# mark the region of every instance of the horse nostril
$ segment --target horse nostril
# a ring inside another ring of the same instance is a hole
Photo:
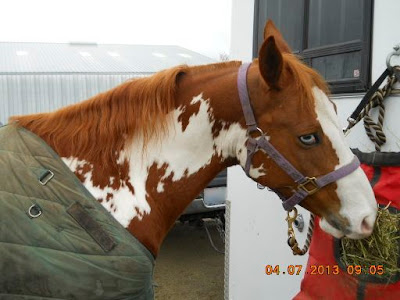
[[[372,233],[373,229],[373,223],[371,226],[371,224],[368,219],[369,219],[369,217],[365,217],[362,222],[361,225],[361,232],[366,235],[370,235]]]

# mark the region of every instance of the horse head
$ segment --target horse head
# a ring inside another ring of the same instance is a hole
[[[347,145],[337,117],[335,104],[329,100],[327,86],[319,75],[292,54],[287,44],[270,20],[264,29],[264,41],[260,49],[258,59],[251,64],[244,78],[256,125],[250,123],[248,113],[244,112],[245,118],[241,119],[242,124],[247,123],[248,133],[245,145],[241,145],[238,155],[238,159],[243,168],[247,169],[248,175],[257,182],[274,190],[285,200],[297,193],[303,193],[303,200],[299,204],[313,213],[321,217],[321,228],[336,237],[362,238],[371,234],[376,216],[377,207],[373,192],[366,176],[359,166],[358,162]],[[300,175],[304,174],[303,183],[297,182],[295,176],[290,176],[285,168],[272,158],[270,153],[261,147],[253,148],[254,155],[249,161],[249,142],[256,142],[264,137],[283,157],[276,160],[287,160]],[[318,179],[327,174],[333,179],[323,187],[318,185]],[[346,173],[339,176],[335,173]]]

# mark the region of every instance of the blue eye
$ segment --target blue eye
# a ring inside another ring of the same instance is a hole
[[[319,139],[317,134],[308,134],[306,135],[300,136],[299,139],[304,145],[310,146],[315,145],[319,143]]]

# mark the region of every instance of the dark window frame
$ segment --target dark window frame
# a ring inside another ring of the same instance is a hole
[[[371,46],[373,21],[373,0],[364,0],[364,6],[362,32],[363,40],[354,40],[347,42],[312,48],[307,48],[309,19],[310,4],[310,0],[304,0],[303,33],[302,50],[293,53],[300,55],[306,63],[310,65],[313,58],[322,57],[337,54],[344,54],[356,51],[360,51],[361,58],[360,73],[360,77],[356,78],[350,78],[331,80],[328,81],[332,93],[344,93],[365,92],[371,85],[370,79],[372,44]],[[253,41],[253,58],[258,57],[258,52],[259,46],[258,41],[260,30],[263,31],[266,20],[261,24],[259,14],[260,0],[255,0],[254,8]]]

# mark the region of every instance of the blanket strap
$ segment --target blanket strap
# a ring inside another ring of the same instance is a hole
[[[70,214],[78,223],[99,245],[106,252],[108,252],[114,248],[117,244],[113,238],[113,237],[108,234],[89,214],[80,203],[76,202],[70,206],[67,210],[68,214]]]

